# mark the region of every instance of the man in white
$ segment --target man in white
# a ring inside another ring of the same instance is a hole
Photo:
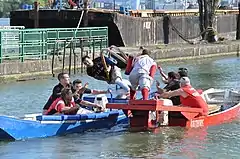
[[[150,89],[153,82],[154,74],[155,76],[157,66],[155,61],[150,57],[149,56],[150,52],[148,50],[144,49],[143,48],[142,54],[134,58],[132,62],[132,67],[129,76],[129,80],[132,86],[131,85],[130,95],[130,99],[135,99],[136,91],[136,90],[139,85],[142,93],[143,100],[147,100],[148,98]]]

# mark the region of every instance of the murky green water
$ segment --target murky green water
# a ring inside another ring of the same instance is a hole
[[[240,158],[240,119],[233,120],[233,122],[217,126],[213,126],[208,128],[194,129],[186,129],[177,127],[173,128],[162,128],[155,131],[157,132],[148,132],[130,133],[124,128],[117,126],[109,130],[103,130],[92,132],[86,132],[82,134],[76,134],[59,137],[53,137],[41,139],[33,139],[24,141],[8,142],[0,142],[0,158],[25,158],[58,158],[62,159],[69,158],[135,158],[166,158],[177,159],[214,158],[212,159]],[[214,59],[199,61],[191,61],[187,63],[169,64],[165,63],[161,66],[167,71],[176,70],[179,67],[187,66],[190,72],[189,74],[193,87],[205,89],[210,87],[221,88],[234,88],[240,90],[240,58],[230,57],[226,57],[222,59]],[[58,81],[53,78],[51,79],[22,82],[0,85],[0,114],[13,115],[20,116],[27,113],[33,113],[40,112],[43,105],[51,93],[52,88]],[[97,81],[85,76],[76,76],[71,79],[80,78],[85,82],[90,82],[90,88],[106,89],[109,87],[106,83]],[[159,78],[159,73],[156,77]]]

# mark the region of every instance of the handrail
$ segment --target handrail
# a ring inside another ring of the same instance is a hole
[[[76,30],[76,28],[55,28],[45,29],[47,28],[39,29],[0,29],[0,63],[2,63],[3,59],[12,59],[19,58],[23,62],[25,58],[39,57],[43,60],[46,56],[52,53],[53,45],[57,43],[58,46],[62,46],[61,41],[69,41],[74,33],[76,31],[76,36],[73,42],[77,44],[76,40],[83,42],[82,47],[91,49],[95,50],[100,49],[108,46],[108,27],[96,27],[90,28],[79,28]]]

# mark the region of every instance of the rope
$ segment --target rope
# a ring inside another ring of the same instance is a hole
[[[69,41],[68,44],[64,47],[68,47],[70,43],[71,42],[73,41],[73,40],[76,36],[77,31],[80,26],[84,13],[84,10],[82,10],[82,14],[81,15],[76,29],[75,30],[74,35],[71,39],[70,42]]]
[[[190,37],[187,37],[185,36],[179,31],[178,30],[173,24],[170,16],[168,16],[169,20],[169,23],[172,28],[172,30],[176,32],[180,38],[189,43],[189,44],[193,44],[195,43],[187,39],[195,39],[201,36],[207,32],[211,31],[209,30],[214,30],[212,28],[208,28],[204,30],[204,31],[199,33],[198,35]]]
[[[84,12],[84,10],[82,10],[82,12],[77,26],[74,32],[74,35],[68,43],[67,41],[67,44],[63,47],[58,49],[57,51],[59,51],[63,49],[64,47],[68,47],[72,41],[73,41],[76,36],[77,30],[79,29],[81,22],[83,18]],[[60,40],[55,41],[58,42],[62,40]]]

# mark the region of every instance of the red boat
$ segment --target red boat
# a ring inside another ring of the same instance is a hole
[[[131,100],[126,104],[107,104],[108,108],[116,109],[131,110],[133,116],[129,118],[130,120],[130,127],[133,128],[141,127],[146,128],[155,128],[161,126],[180,126],[184,127],[193,128],[213,125],[217,125],[222,123],[231,121],[239,115],[240,111],[240,92],[235,91],[231,90],[220,90],[211,88],[203,92],[202,96],[209,105],[209,112],[208,116],[198,116],[203,110],[200,108],[194,108],[179,106],[173,106],[171,100],[167,99],[153,100]]]

